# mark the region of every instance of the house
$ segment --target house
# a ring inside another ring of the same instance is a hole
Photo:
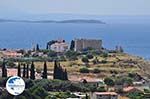
[[[22,57],[23,56],[22,53],[19,53],[15,51],[9,50],[4,51],[2,52],[4,57],[7,58],[13,58]]]
[[[91,94],[91,99],[118,99],[118,94],[114,92],[95,92]]]
[[[17,69],[7,68],[7,74],[8,78],[10,76],[17,76],[17,71],[18,73]]]
[[[142,91],[134,87],[130,86],[129,87],[125,87],[123,88],[123,92],[126,93],[138,92],[142,92]]]
[[[81,51],[85,50],[89,48],[91,48],[95,50],[101,50],[102,48],[102,40],[90,39],[75,39],[75,51]]]
[[[94,78],[85,76],[84,77],[78,76],[70,76],[69,80],[73,82],[82,83],[87,83],[91,85],[93,85],[99,87],[99,86],[102,87],[106,87],[106,85],[105,85],[103,80],[101,79]]]
[[[62,40],[56,42],[52,44],[51,44],[50,48],[52,51],[59,52],[64,52],[68,50],[68,45],[64,40],[60,41]]]

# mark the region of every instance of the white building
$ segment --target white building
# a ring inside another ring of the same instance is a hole
[[[68,50],[68,44],[64,42],[57,42],[53,44],[50,46],[50,49],[56,52],[64,52]]]
[[[91,99],[118,99],[118,94],[114,92],[95,92],[91,95]]]

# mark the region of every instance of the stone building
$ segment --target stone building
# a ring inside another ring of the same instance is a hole
[[[95,50],[101,50],[102,46],[102,40],[90,39],[75,39],[75,51],[82,51],[86,49],[91,48]]]

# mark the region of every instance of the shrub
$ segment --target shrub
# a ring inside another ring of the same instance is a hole
[[[80,73],[89,73],[89,69],[84,67],[85,68],[80,68]]]
[[[44,99],[47,95],[48,97],[48,95],[47,91],[43,88],[42,87],[38,87],[33,91],[33,95],[37,95],[38,96],[42,99]]]
[[[98,87],[97,90],[99,92],[105,92],[105,90],[106,92],[105,87],[101,86],[103,87]]]
[[[106,64],[108,62],[106,60],[102,60],[101,63]]]
[[[108,57],[108,53],[103,53],[102,56],[103,57],[105,58]]]
[[[82,60],[82,62],[86,63],[90,62],[89,61],[87,57],[83,57]]]
[[[88,54],[87,57],[89,59],[93,59],[94,56],[90,54]]]
[[[100,73],[100,70],[97,68],[96,67],[93,71],[93,73]]]
[[[104,81],[106,85],[110,86],[114,86],[114,84],[115,84],[113,79],[109,78],[105,78]]]

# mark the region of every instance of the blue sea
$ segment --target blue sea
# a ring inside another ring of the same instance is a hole
[[[55,39],[65,39],[69,44],[71,40],[75,38],[85,38],[98,39],[102,39],[103,41],[103,47],[111,49],[115,49],[116,44],[117,45],[121,46],[124,48],[125,52],[135,55],[143,57],[147,59],[150,59],[150,23],[120,23],[100,24],[73,24],[69,23],[65,24],[61,23],[31,23],[12,22],[8,22],[4,23],[0,23],[0,48],[6,48],[13,49],[22,48],[29,49],[33,47],[31,46],[38,43],[39,44],[41,48],[45,48],[48,41]]]

